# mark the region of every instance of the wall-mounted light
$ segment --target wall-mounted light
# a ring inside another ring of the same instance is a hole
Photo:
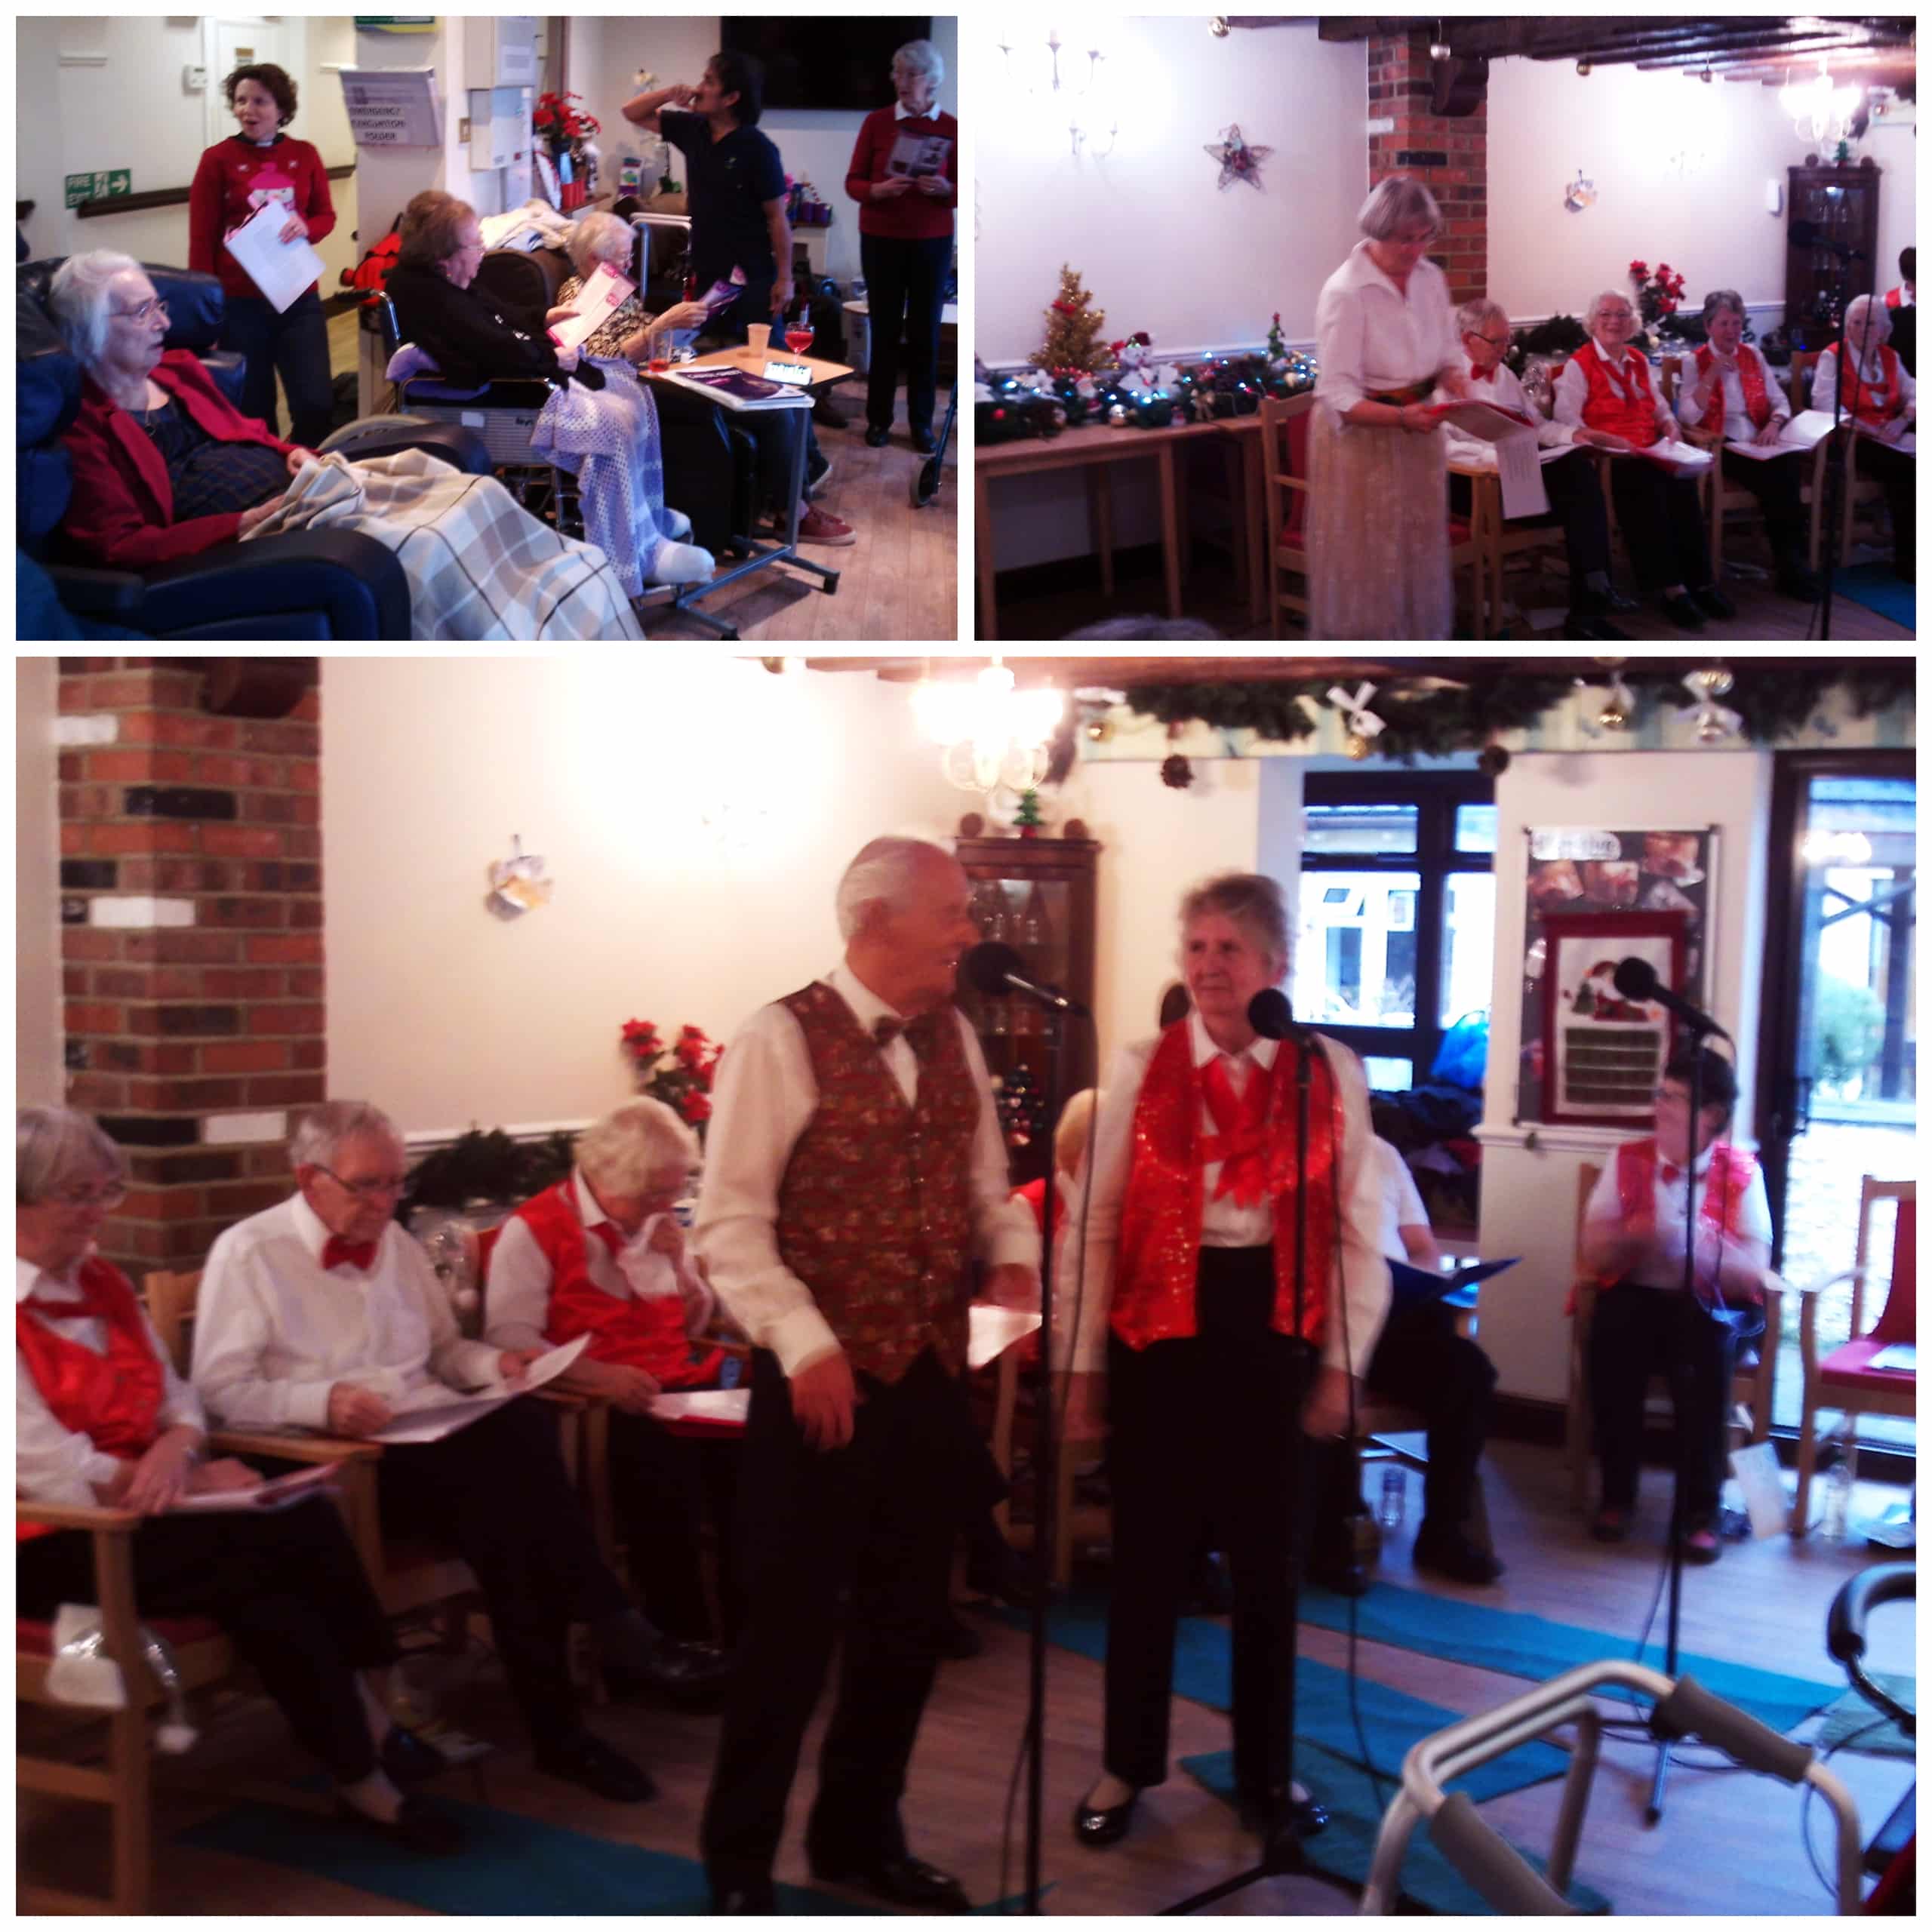
[[[1063,38],[1060,27],[1049,24],[1044,39],[1019,29],[1004,34],[996,43],[1002,55],[1008,96],[1039,103],[1048,113],[1064,112],[1073,154],[1078,157],[1084,145],[1097,159],[1111,154],[1120,131],[1102,73],[1107,57],[1098,42],[1097,28],[1081,29],[1083,48]]]

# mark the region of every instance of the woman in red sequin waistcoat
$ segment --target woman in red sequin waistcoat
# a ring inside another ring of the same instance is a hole
[[[1287,920],[1279,887],[1266,877],[1229,873],[1195,889],[1180,907],[1180,961],[1194,1011],[1158,1037],[1122,1051],[1105,1081],[1084,1201],[1070,1203],[1057,1307],[1072,1312],[1075,1411],[1093,1411],[1104,1364],[1114,1508],[1114,1583],[1109,1619],[1103,1774],[1075,1810],[1075,1839],[1099,1847],[1124,1835],[1142,1789],[1165,1780],[1175,1629],[1197,1553],[1208,1546],[1227,1553],[1234,1589],[1233,1721],[1236,1784],[1245,1820],[1267,1840],[1287,1823],[1291,1803],[1304,1834],[1326,1821],[1320,1807],[1288,1784],[1294,1565],[1306,1534],[1304,1438],[1340,1434],[1388,1303],[1389,1272],[1380,1254],[1365,1079],[1355,1055],[1326,1040],[1311,1063],[1306,1280],[1296,1281],[1297,1048],[1256,1036],[1249,1002],[1286,974]]]

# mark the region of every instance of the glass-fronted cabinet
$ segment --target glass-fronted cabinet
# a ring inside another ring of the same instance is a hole
[[[1786,327],[1795,348],[1820,351],[1835,340],[1842,323],[1842,300],[1867,288],[1877,242],[1881,170],[1861,166],[1804,165],[1788,168]],[[1807,223],[1814,233],[1805,246],[1791,238],[1791,230]],[[1853,266],[1848,281],[1841,278],[1840,264],[1849,259]]]
[[[960,838],[955,851],[972,884],[971,911],[983,939],[1004,943],[1021,955],[1026,977],[1060,988],[1091,1009],[1094,1001],[1095,867],[1100,846],[1091,840],[1043,837]],[[1051,1158],[1053,1121],[1047,1117],[1050,1037],[1048,1017],[1034,1001],[1017,995],[986,997],[962,983],[959,1002],[974,1026],[1001,1103],[1014,1183],[1020,1185],[1043,1176]],[[1094,1084],[1097,1073],[1091,1023],[1075,1017],[1063,1023],[1066,1048],[1061,1099]]]

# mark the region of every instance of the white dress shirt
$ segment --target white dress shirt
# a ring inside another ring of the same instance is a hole
[[[1590,392],[1582,364],[1583,357],[1594,355],[1605,365],[1605,377],[1614,394],[1624,395],[1626,379],[1617,372],[1624,352],[1605,349],[1593,338],[1569,358],[1553,388],[1552,414],[1554,420],[1573,429],[1584,426],[1584,411]],[[1656,405],[1656,419],[1661,432],[1675,437],[1679,425],[1669,407],[1663,401],[1660,379],[1654,370],[1651,373],[1651,388]]]
[[[1838,358],[1835,346],[1823,352],[1814,368],[1811,408],[1829,414],[1834,410],[1838,375]],[[1915,419],[1915,383],[1901,358],[1896,365],[1900,391],[1908,423]],[[1864,385],[1868,404],[1872,398],[1874,391],[1883,392],[1883,360],[1869,349],[1863,355],[1867,372]]]
[[[794,1146],[811,1120],[819,1099],[804,1036],[790,1010],[778,1002],[760,1008],[732,1041],[721,1063],[697,1223],[697,1245],[709,1278],[726,1309],[755,1345],[774,1352],[788,1376],[840,1346],[808,1286],[781,1261],[777,1238],[779,1191]],[[1038,1266],[1040,1238],[1030,1208],[1011,1198],[1007,1152],[981,1050],[964,1016],[953,1010],[970,1075],[981,1100],[968,1174],[974,1238],[980,1257],[990,1265]],[[869,1033],[880,1017],[902,1017],[841,964],[823,977]],[[918,1058],[901,1033],[881,1054],[910,1111],[917,1091]]]
[[[16,1467],[17,1495],[29,1500],[60,1505],[93,1506],[98,1502],[94,1485],[109,1484],[122,1466],[122,1459],[97,1450],[86,1432],[69,1430],[51,1411],[23,1358],[17,1355]],[[177,1375],[155,1331],[143,1316],[149,1343],[162,1367],[165,1385],[156,1424],[158,1432],[184,1426],[206,1434],[206,1416],[193,1389]],[[79,1263],[65,1274],[54,1275],[17,1256],[17,1305],[38,1292],[54,1300],[71,1300],[76,1294]],[[36,1309],[33,1313],[54,1336],[104,1355],[107,1351],[108,1324],[98,1316],[49,1319]]]
[[[929,106],[921,114],[915,114],[900,101],[895,100],[892,116],[896,122],[918,118],[936,118],[945,111],[935,94]]]
[[[192,1378],[212,1414],[231,1426],[327,1428],[330,1389],[343,1381],[376,1395],[394,1409],[422,1405],[421,1394],[438,1385],[465,1391],[497,1381],[499,1351],[461,1336],[448,1297],[421,1246],[393,1220],[386,1223],[372,1266],[365,1273],[343,1262],[325,1272],[321,1261],[329,1231],[300,1194],[225,1231],[211,1249],[198,1299]]]
[[[1474,401],[1488,401],[1529,418],[1536,426],[1536,438],[1540,447],[1558,448],[1574,442],[1574,426],[1544,418],[1528,398],[1519,380],[1503,361],[1497,363],[1492,380],[1476,378],[1473,359],[1465,349],[1460,352],[1460,364],[1468,380],[1468,398]],[[1445,425],[1451,460],[1491,469],[1496,466],[1495,445],[1460,431],[1452,423]]]
[[[1462,367],[1462,351],[1454,328],[1446,280],[1441,269],[1425,257],[1411,271],[1405,293],[1374,264],[1364,239],[1325,283],[1318,299],[1315,325],[1318,368],[1316,394],[1339,414],[1365,399],[1371,392],[1389,392],[1433,379],[1441,370]]]
[[[1394,1145],[1377,1136],[1372,1150],[1380,1189],[1380,1251],[1391,1260],[1407,1261],[1408,1254],[1400,1230],[1405,1226],[1430,1227],[1428,1214],[1407,1164]]]
[[[1654,1171],[1653,1208],[1656,1238],[1653,1250],[1624,1278],[1637,1284],[1667,1289],[1681,1288],[1685,1227],[1685,1189],[1681,1168],[1666,1182],[1666,1163],[1660,1156]],[[1738,1212],[1741,1232],[1736,1241],[1758,1245],[1760,1260],[1768,1260],[1772,1231],[1761,1165],[1754,1173]],[[1617,1178],[1617,1160],[1614,1154],[1604,1167],[1584,1211],[1586,1226],[1625,1226]],[[1706,1180],[1713,1150],[1707,1148],[1696,1164],[1697,1212],[1703,1217]]]
[[[1079,1188],[1068,1201],[1056,1295],[1056,1333],[1072,1337],[1072,1367],[1081,1373],[1103,1371],[1122,1209],[1131,1161],[1134,1121],[1143,1084],[1160,1035],[1121,1048],[1109,1069],[1094,1131],[1092,1155]],[[1346,1318],[1329,1320],[1321,1355],[1324,1366],[1365,1367],[1387,1310],[1391,1277],[1379,1248],[1383,1177],[1370,1153],[1373,1140],[1365,1076],[1359,1059],[1347,1047],[1324,1037],[1323,1043],[1341,1103],[1341,1263]],[[1210,1162],[1202,1170],[1201,1246],[1232,1247],[1266,1245],[1274,1235],[1273,1205],[1266,1198],[1244,1207],[1231,1195],[1216,1198],[1222,1163]],[[1258,1038],[1232,1060],[1230,1072],[1237,1091],[1244,1091],[1244,1079],[1272,1069],[1281,1043]],[[1193,1066],[1202,1068],[1220,1054],[1197,1012],[1187,1020]],[[1204,1098],[1196,1125],[1200,1134],[1218,1131]],[[1054,1355],[1066,1360],[1063,1340]]]
[[[688,1301],[687,1332],[700,1334],[709,1326],[716,1300],[692,1263],[689,1245],[681,1263],[649,1244],[664,1214],[648,1216],[635,1235],[614,1254],[594,1229],[610,1221],[580,1171],[574,1171],[566,1194],[584,1229],[586,1267],[590,1284],[615,1301],[685,1296]],[[549,1300],[554,1279],[551,1263],[528,1222],[515,1215],[503,1224],[491,1253],[485,1299],[487,1340],[497,1350],[548,1349]]]
[[[1727,440],[1749,443],[1760,432],[1749,414],[1741,375],[1735,370],[1725,370],[1721,378],[1724,410],[1723,432]],[[1679,365],[1675,411],[1678,420],[1688,427],[1701,427],[1709,399],[1708,392],[1700,403],[1694,398],[1699,380],[1695,352],[1684,355]],[[1789,398],[1773,370],[1758,351],[1749,344],[1740,343],[1736,353],[1740,364],[1747,358],[1755,358],[1760,368],[1774,422],[1788,420],[1792,411]]]

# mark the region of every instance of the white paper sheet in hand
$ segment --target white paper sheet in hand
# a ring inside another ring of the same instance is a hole
[[[574,316],[551,325],[549,331],[552,341],[561,349],[577,348],[609,318],[635,291],[636,285],[617,273],[607,264],[601,264],[571,304],[577,312]]]
[[[743,1386],[736,1389],[662,1392],[651,1400],[651,1413],[666,1420],[694,1418],[721,1422],[744,1423],[748,1416],[750,1389]]]
[[[555,1379],[571,1365],[588,1346],[587,1334],[548,1352],[527,1368],[522,1381],[515,1386],[500,1383],[465,1396],[451,1392],[446,1401],[434,1389],[417,1391],[414,1399],[419,1405],[408,1410],[368,1439],[391,1444],[420,1443],[439,1440],[469,1425],[492,1410]]]
[[[1631,452],[1635,455],[1678,475],[1694,475],[1710,467],[1714,460],[1709,452],[1682,441],[1673,441]]]
[[[1041,1327],[1041,1318],[1038,1311],[1010,1309],[986,1303],[974,1303],[969,1309],[968,1367],[976,1370],[986,1365],[1022,1337]]]
[[[1724,445],[1727,450],[1752,460],[1770,460],[1795,453],[1802,453],[1810,450],[1831,431],[1831,419],[1828,413],[1820,411],[1807,411],[1786,420],[1776,441],[1766,446],[1731,440]]]
[[[266,203],[249,220],[225,235],[226,245],[278,312],[285,312],[307,289],[319,280],[326,269],[324,260],[304,238],[283,244],[278,237],[292,212],[285,203]]]
[[[1484,401],[1472,400],[1435,409],[1439,417],[1462,432],[1491,445],[1494,450],[1505,519],[1543,515],[1550,507],[1541,476],[1535,432],[1515,413]]]

